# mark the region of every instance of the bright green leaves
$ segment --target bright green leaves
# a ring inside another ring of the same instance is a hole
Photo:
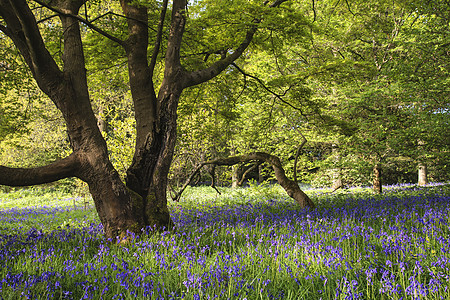
[[[303,9],[297,3],[293,2],[288,2],[275,9],[267,7],[264,7],[264,15],[261,22],[261,30],[267,32],[273,32],[279,35],[279,38],[291,42],[295,42],[298,44],[304,43],[311,40],[311,22],[307,18]]]
[[[381,160],[391,166],[401,160],[413,163],[419,158],[439,159],[448,165],[448,122],[450,81],[448,48],[450,37],[448,21],[442,14],[449,10],[444,1],[320,1],[286,1],[278,8],[270,8],[260,0],[200,0],[188,2],[181,54],[182,65],[189,71],[207,67],[232,52],[245,40],[248,30],[258,26],[251,45],[235,63],[239,68],[230,65],[218,78],[183,92],[178,111],[179,136],[173,171],[181,179],[200,160],[261,150],[283,157],[290,172],[295,149],[302,141],[300,133],[306,136],[308,142],[300,159],[302,176],[331,178],[331,170],[318,175],[306,171],[320,166],[343,171],[367,181],[368,164]],[[52,103],[42,100],[19,55],[13,49],[11,41],[0,35],[0,93],[0,138],[29,152],[50,153],[37,159],[43,161],[65,155],[68,149],[64,136],[64,127],[55,121],[61,118],[50,109]],[[128,81],[125,52],[120,45],[80,24],[93,109],[99,120],[106,123],[104,134],[113,163],[122,175],[130,163],[134,148],[134,118]],[[110,34],[124,41],[128,36],[128,27],[118,1],[87,1],[79,15]],[[59,20],[45,9],[36,7],[35,11],[46,46],[62,69],[62,34]],[[161,1],[139,0],[132,3],[148,7],[149,42],[147,51],[151,55],[160,14]],[[169,4],[162,36],[161,49],[153,76],[156,89],[163,78],[165,46],[169,33],[171,8]],[[29,133],[34,139],[28,149],[25,145],[27,140],[19,130]],[[43,137],[45,133],[60,149],[51,148]]]
[[[0,37],[0,76],[2,79],[0,82],[0,142],[9,135],[15,133],[19,134],[26,131],[26,125],[32,112],[33,102],[35,100],[35,85],[32,79],[29,78],[29,72],[25,67],[16,49],[12,46],[12,42],[2,35]],[[21,97],[22,101],[17,101],[17,97]]]

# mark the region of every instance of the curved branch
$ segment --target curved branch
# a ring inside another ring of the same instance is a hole
[[[255,24],[250,27],[243,42],[239,45],[233,53],[214,63],[210,66],[204,69],[196,71],[190,72],[187,74],[184,86],[185,88],[203,83],[213,78],[219,74],[240,57],[245,50],[249,46],[258,27],[255,25],[262,20],[257,19],[259,20],[255,20]]]
[[[194,169],[194,170],[185,182],[181,188],[178,192],[173,191],[174,193],[171,197],[173,201],[179,201],[181,195],[187,187],[192,181],[195,177],[200,171],[202,167],[206,165],[207,164],[201,163]]]
[[[210,66],[204,69],[188,73],[184,84],[184,88],[200,84],[209,80],[215,77],[223,71],[241,56],[251,43],[252,39],[258,28],[258,24],[262,22],[262,18],[255,18],[246,33],[244,41],[229,55],[224,57]],[[273,3],[269,4],[269,1],[265,1],[264,4],[271,8],[275,8],[279,6],[283,3],[289,0],[275,0]]]
[[[80,165],[77,154],[73,153],[65,158],[49,165],[35,168],[11,168],[3,166],[0,166],[0,184],[10,186],[28,186],[53,182],[62,179],[70,177],[75,177]]]
[[[241,186],[243,185],[247,175],[254,170],[259,167],[262,163],[262,161],[258,161],[246,170],[243,174],[240,181],[236,184],[239,186]]]
[[[92,24],[93,23],[77,15],[66,13],[63,11],[57,8],[51,6],[39,0],[34,0],[35,2],[52,11],[60,15],[68,17],[71,17],[81,22],[93,30],[100,34],[117,43],[123,46],[125,44],[122,40],[118,38],[113,36],[100,28]]]
[[[247,73],[234,63],[230,64],[237,69],[244,77],[244,78],[248,76],[249,77],[256,80],[263,88],[271,94],[277,99],[283,103],[298,111],[303,115],[301,108],[295,106],[283,99],[283,96],[288,92],[290,88],[283,93],[282,95],[278,94],[267,87],[263,81],[259,78],[253,75]]]
[[[311,199],[299,188],[298,184],[288,178],[287,177],[283,168],[280,160],[277,156],[262,152],[255,152],[246,155],[234,156],[225,158],[221,158],[200,163],[185,183],[182,188],[173,198],[174,202],[178,200],[184,190],[189,184],[193,177],[199,172],[202,167],[206,165],[229,166],[244,162],[253,161],[263,161],[270,164],[275,172],[275,176],[279,184],[283,187],[287,194],[299,204],[301,208],[315,208],[315,205]]]

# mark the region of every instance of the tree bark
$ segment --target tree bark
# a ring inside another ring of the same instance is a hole
[[[135,113],[136,127],[136,133],[135,150],[132,163],[127,171],[126,184],[133,200],[131,205],[142,211],[142,222],[139,227],[149,226],[169,229],[172,225],[167,205],[167,178],[170,164],[172,159],[176,132],[176,108],[181,91],[178,86],[172,87],[174,79],[170,80],[165,79],[164,93],[156,94],[152,79],[155,56],[159,54],[159,41],[155,44],[150,66],[147,58],[148,36],[148,22],[147,9],[143,6],[135,6],[129,1],[122,0],[121,3],[124,13],[128,18],[128,38],[125,43],[125,49],[128,60],[129,79]],[[165,9],[160,17],[160,25],[165,17]],[[173,41],[172,33],[168,40]],[[174,10],[178,13],[176,5]],[[163,30],[160,26],[159,31]]]
[[[48,183],[69,177],[75,175],[80,167],[79,161],[75,154],[71,154],[71,155],[61,160],[57,161],[52,164],[45,166],[34,168],[12,168],[0,166],[0,184],[11,186],[27,186]]]
[[[382,181],[381,177],[382,173],[381,167],[379,164],[375,164],[373,168],[373,189],[375,193],[381,194],[382,192]]]
[[[418,171],[418,185],[421,186],[425,186],[428,184],[427,173],[427,167],[424,161],[423,160],[419,158]],[[423,140],[418,140],[418,151],[419,153],[424,151],[425,143]]]
[[[333,181],[332,186],[332,192],[333,192],[343,187],[342,177],[341,174],[341,169],[339,168],[335,168],[337,169],[332,169],[332,177]],[[336,164],[339,165],[340,155],[338,151],[338,146],[335,144],[333,144],[332,147],[332,156],[333,154],[335,158],[334,159]]]
[[[420,163],[418,166],[418,185],[421,186],[425,186],[428,184],[427,173],[427,167],[424,163]]]
[[[242,186],[247,178],[247,175],[254,171],[255,170],[257,170],[258,172],[259,166],[262,163],[260,162],[256,162],[251,166],[246,169],[242,175],[242,176],[238,183],[237,182],[238,186]]]
[[[238,175],[239,167],[237,165],[233,165],[232,168],[232,188],[234,189],[239,187],[239,173]]]

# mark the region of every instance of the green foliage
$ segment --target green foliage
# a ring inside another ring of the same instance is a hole
[[[178,141],[171,173],[173,186],[183,182],[198,162],[208,159],[257,151],[265,151],[280,156],[289,176],[293,176],[293,165],[296,149],[305,136],[308,141],[301,152],[297,172],[301,181],[328,186],[339,173],[347,184],[368,184],[372,164],[382,162],[390,181],[409,181],[419,162],[427,163],[433,179],[447,180],[450,168],[448,126],[449,65],[448,45],[449,41],[448,6],[444,1],[315,1],[314,6],[309,2],[287,1],[275,9],[262,5],[260,1],[204,0],[188,2],[186,30],[181,51],[183,66],[189,70],[207,67],[232,51],[245,39],[247,30],[259,22],[252,44],[236,63],[240,70],[231,66],[215,79],[183,92],[178,111]],[[5,35],[0,33],[0,147],[0,160],[10,166],[38,166],[66,156],[70,151],[62,118],[37,88],[19,55]],[[123,177],[130,164],[134,149],[134,115],[128,83],[124,50],[112,41],[81,25],[93,109],[99,121],[105,124],[103,133],[108,145],[111,161]],[[119,4],[114,1],[87,1],[79,14],[116,38],[126,39],[128,29]],[[34,12],[46,45],[58,64],[62,66],[61,54],[63,45],[60,21],[47,10],[36,5]],[[153,45],[161,1],[135,1],[149,8],[149,48]],[[161,84],[164,50],[163,46],[154,74],[155,86]],[[230,183],[231,169],[221,168],[215,172],[223,183]],[[169,32],[170,4],[162,37],[166,41]],[[266,179],[271,179],[271,169],[265,165],[262,171]],[[209,175],[204,172],[200,181],[209,181]]]
[[[435,155],[448,157],[448,139],[444,133],[445,122],[438,121],[448,113],[448,104],[444,97],[448,98],[448,68],[442,67],[448,64],[448,57],[445,53],[445,42],[448,38],[448,22],[426,6],[431,4],[420,3],[362,2],[356,2],[328,6],[326,1],[317,6],[318,15],[317,24],[319,29],[314,37],[316,56],[323,60],[319,65],[328,66],[334,72],[330,75],[325,73],[310,79],[322,89],[314,96],[326,99],[331,120],[338,120],[343,131],[339,132],[328,131],[336,137],[334,142],[339,148],[337,160],[330,158],[330,166],[337,164],[342,176],[354,183],[369,182],[371,165],[382,162],[390,181],[400,182],[402,177],[397,171],[398,178],[392,178],[395,168],[403,166],[403,174],[411,173],[416,167],[418,161],[432,162],[431,157]],[[349,138],[345,138],[345,133],[350,133]]]

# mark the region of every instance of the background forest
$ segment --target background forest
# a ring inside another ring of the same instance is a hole
[[[181,97],[178,112],[178,133],[175,155],[171,168],[169,187],[175,188],[181,186],[201,161],[258,151],[263,151],[279,156],[291,177],[298,146],[307,141],[299,151],[297,170],[300,181],[315,186],[341,186],[370,185],[381,169],[383,183],[417,182],[420,170],[423,184],[429,181],[449,181],[449,129],[449,8],[445,1],[292,1],[283,7],[282,14],[273,14],[264,19],[253,42],[242,56],[214,79],[186,90]],[[3,165],[14,167],[32,167],[47,164],[71,153],[63,119],[52,103],[37,87],[23,61],[7,38],[1,34],[0,71],[2,79],[0,83],[0,159]],[[111,161],[123,177],[132,159],[134,147],[134,113],[129,89],[125,54],[110,40],[84,27],[82,32],[90,92],[99,127],[107,142]],[[188,4],[188,16],[192,27],[185,32],[181,58],[193,68],[214,59],[234,43],[233,36],[226,35],[230,26],[239,32],[240,18],[234,11],[252,9],[248,1],[235,1],[226,9],[210,1],[195,1]],[[114,14],[101,14],[116,9],[119,3],[87,1],[85,7],[85,17],[94,21],[105,30],[121,35],[123,19]],[[52,54],[58,62],[63,47],[57,21],[45,9],[36,7],[36,14],[42,16],[41,29]],[[214,170],[218,185],[238,185],[245,171],[253,166],[249,164]],[[246,173],[246,177],[258,181],[273,180],[270,167],[262,164]],[[204,183],[213,181],[206,168],[195,181]],[[63,184],[68,188],[82,187],[81,181],[66,179]],[[162,78],[162,68],[154,77]],[[201,14],[208,7],[209,14]]]
[[[447,0],[305,0],[171,0],[0,0],[0,227],[0,299],[327,299],[450,299],[450,134],[449,117],[450,6]],[[40,184],[45,188],[10,188]]]

